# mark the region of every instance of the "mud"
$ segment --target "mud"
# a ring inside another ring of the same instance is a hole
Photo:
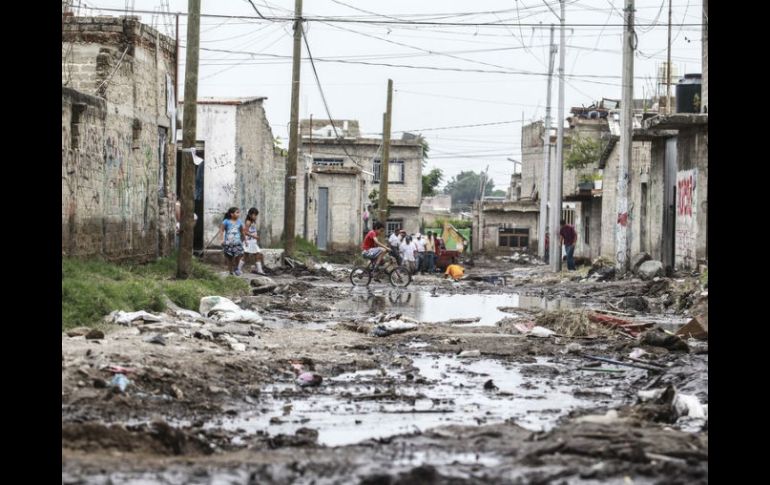
[[[438,276],[418,275],[408,289],[397,291],[380,282],[364,290],[346,284],[343,265],[317,270],[302,268],[271,276],[270,290],[235,301],[244,308],[255,309],[263,317],[263,324],[216,323],[164,315],[162,322],[108,328],[102,340],[87,339],[80,331],[62,335],[62,483],[368,483],[373,484],[444,483],[708,483],[708,418],[682,415],[673,401],[679,392],[708,405],[708,342],[672,342],[665,333],[632,338],[609,331],[540,338],[520,333],[515,323],[540,321],[552,311],[612,311],[635,321],[662,322],[667,330],[685,323],[700,293],[688,280],[594,282],[582,275],[546,273],[541,266],[477,261],[472,271],[481,281],[448,282]],[[417,323],[416,328],[383,337],[372,336],[375,324],[395,320]],[[627,356],[636,349],[639,361],[662,372],[592,361],[586,354],[634,364]],[[294,383],[298,369],[311,370],[324,378],[318,387],[301,387]],[[123,394],[110,385],[113,374],[109,366],[120,366],[130,382]],[[638,392],[660,389],[660,397],[642,402]],[[165,346],[144,340],[161,335]]]

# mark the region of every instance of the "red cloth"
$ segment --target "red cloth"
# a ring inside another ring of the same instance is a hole
[[[374,230],[370,230],[367,234],[362,244],[362,249],[367,250],[378,246],[375,241],[377,237],[377,232]]]

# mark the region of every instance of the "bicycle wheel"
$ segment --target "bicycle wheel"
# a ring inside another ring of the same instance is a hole
[[[411,282],[412,278],[407,268],[401,266],[397,266],[390,274],[390,283],[395,287],[399,287],[403,288],[408,286]]]
[[[371,272],[369,272],[367,268],[361,267],[354,267],[350,275],[350,279],[351,283],[355,286],[368,286],[371,280],[372,276]]]

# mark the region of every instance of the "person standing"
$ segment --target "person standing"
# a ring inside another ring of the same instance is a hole
[[[422,274],[423,269],[425,250],[425,240],[420,233],[417,233],[415,242],[416,246],[416,272],[418,271]]]
[[[244,259],[239,266],[240,271],[244,264],[253,264],[252,272],[261,275],[265,275],[262,265],[263,261],[263,255],[258,243],[259,237],[257,231],[257,218],[259,214],[259,210],[253,207],[249,209],[244,226],[245,230],[244,253]]]
[[[415,256],[416,246],[411,237],[407,235],[402,242],[399,248],[403,263],[411,274],[414,274],[415,270]]]
[[[400,252],[401,236],[399,231],[394,230],[389,237],[388,242],[390,246],[391,253],[396,259],[398,265],[402,265]]]
[[[222,235],[221,245],[228,265],[228,272],[233,275],[240,276],[242,272],[237,268],[243,255],[243,241],[245,238],[245,233],[243,224],[239,219],[241,212],[239,208],[235,207],[231,207],[226,213],[219,231]]]
[[[560,236],[561,242],[564,246],[566,254],[567,264],[567,270],[576,270],[574,259],[574,253],[578,235],[573,226],[566,223],[566,222],[563,218],[560,222]]]
[[[433,274],[435,270],[435,261],[436,249],[437,242],[434,236],[432,231],[428,231],[427,236],[425,243],[425,261],[424,268],[429,274]]]

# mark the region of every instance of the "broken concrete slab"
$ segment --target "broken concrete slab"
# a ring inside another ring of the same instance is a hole
[[[707,314],[704,316],[697,316],[677,331],[675,335],[687,338],[695,338],[701,340],[708,340],[708,321]]]
[[[653,259],[647,252],[643,252],[637,254],[631,258],[630,265],[631,270],[635,275],[638,271],[640,266],[644,263]]]

